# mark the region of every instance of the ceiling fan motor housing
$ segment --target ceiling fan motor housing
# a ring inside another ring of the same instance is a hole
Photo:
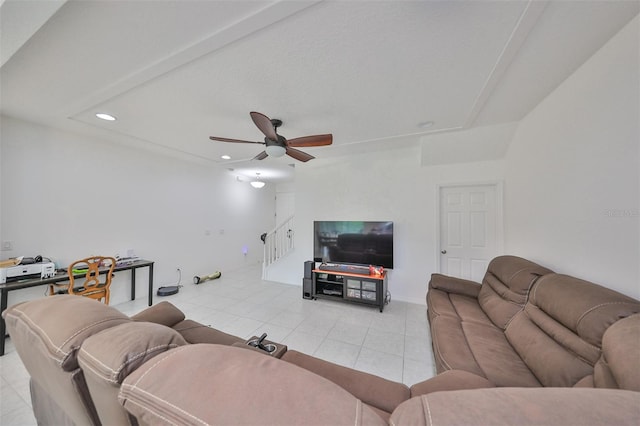
[[[264,139],[266,146],[278,146],[285,147],[286,149],[287,144],[287,140],[282,136],[277,134],[278,138],[277,140],[273,140],[267,137],[264,138]]]

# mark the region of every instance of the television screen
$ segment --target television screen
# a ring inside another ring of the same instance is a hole
[[[393,222],[389,221],[314,221],[314,260],[318,262],[346,264],[369,265],[382,266],[388,269],[393,269]]]

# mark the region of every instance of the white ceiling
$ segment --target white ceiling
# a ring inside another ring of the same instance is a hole
[[[74,1],[0,0],[2,67],[0,71],[0,107],[3,114],[124,144],[228,168],[249,176],[259,171],[266,180],[290,180],[294,170],[289,164],[304,168],[318,159],[304,164],[287,157],[246,162],[262,150],[261,146],[209,141],[209,135],[257,141],[264,139],[248,115],[255,110],[285,122],[278,132],[288,138],[332,132],[335,144],[328,147],[302,149],[320,159],[409,146],[437,137],[437,158],[452,159],[441,134],[494,125],[503,134],[505,124],[520,120],[536,105],[640,11],[639,1],[290,1]],[[119,117],[114,123],[95,119],[95,112],[107,112]],[[433,126],[424,130],[416,125],[433,120]],[[223,153],[234,157],[229,163],[219,158]]]

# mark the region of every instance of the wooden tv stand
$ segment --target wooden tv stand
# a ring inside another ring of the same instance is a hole
[[[380,275],[371,275],[367,273],[359,273],[339,271],[331,271],[319,269],[312,269],[312,297],[315,299],[321,298],[331,300],[339,300],[347,302],[365,304],[379,307],[380,312],[383,312],[387,293],[387,276],[385,271]]]

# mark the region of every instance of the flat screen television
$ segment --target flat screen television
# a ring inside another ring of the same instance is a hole
[[[318,262],[344,264],[369,265],[382,266],[387,269],[392,269],[394,264],[393,247],[393,222],[389,221],[314,221],[314,260]]]

